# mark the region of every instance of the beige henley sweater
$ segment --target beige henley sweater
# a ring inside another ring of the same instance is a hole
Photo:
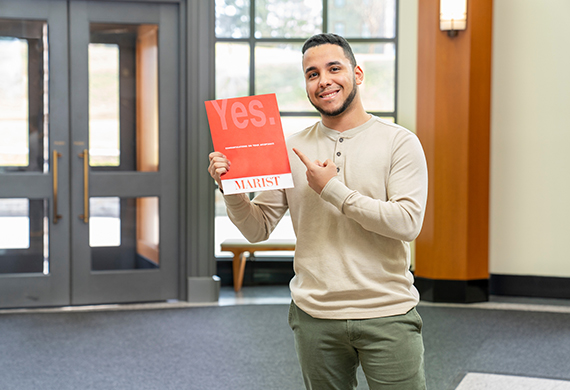
[[[224,196],[229,217],[247,239],[254,242],[266,240],[288,208],[297,239],[294,263],[295,275],[290,283],[292,298],[298,307],[313,317],[331,319],[362,319],[404,314],[419,303],[419,295],[413,284],[413,277],[409,270],[410,264],[409,242],[416,238],[422,226],[427,195],[427,169],[423,150],[417,137],[405,128],[373,116],[365,124],[341,133],[326,127],[320,122],[288,138],[287,143],[295,188],[262,192],[251,203],[245,194]],[[292,151],[293,146],[313,160],[332,159],[338,168],[336,177],[328,182],[320,196],[307,185],[305,166]]]

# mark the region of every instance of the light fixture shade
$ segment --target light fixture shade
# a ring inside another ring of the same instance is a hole
[[[449,31],[466,30],[467,14],[467,0],[440,0],[440,30],[445,31]]]

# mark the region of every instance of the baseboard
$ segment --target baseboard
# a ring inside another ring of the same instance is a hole
[[[489,295],[499,295],[544,298],[570,299],[570,278],[534,276],[506,275],[491,274],[489,279],[463,281],[435,280],[416,277],[415,284],[424,300],[438,302],[468,303],[488,301]],[[277,258],[265,259],[263,260],[247,261],[244,276],[244,286],[251,285],[287,285],[294,275],[292,258],[281,259]],[[232,260],[220,258],[217,262],[217,274],[221,279],[221,286],[233,286]]]
[[[415,284],[420,293],[422,300],[434,302],[465,303],[483,302],[488,300],[489,295],[543,298],[570,299],[570,278],[516,275],[505,275],[491,274],[489,279],[461,281],[455,280],[438,280],[416,277]]]
[[[202,303],[217,302],[219,298],[220,286],[220,278],[216,275],[209,277],[187,277],[187,301],[193,303]]]
[[[429,302],[450,303],[467,303],[484,302],[489,300],[489,296],[488,279],[468,280],[445,280],[416,277],[414,283],[420,294],[421,299]]]
[[[490,278],[490,293],[494,295],[519,296],[524,297],[547,298],[570,299],[570,278],[537,276],[511,275],[502,275],[492,274]]]

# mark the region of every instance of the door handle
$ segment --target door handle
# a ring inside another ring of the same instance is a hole
[[[53,167],[53,174],[52,178],[53,182],[53,224],[57,224],[62,217],[58,212],[58,160],[62,155],[57,150],[53,150],[53,157],[52,161]]]
[[[83,159],[84,187],[84,213],[78,217],[83,220],[84,224],[89,222],[89,169],[88,171],[89,165],[89,160],[88,158],[89,154],[88,149],[84,149],[83,152],[79,153],[79,157]]]

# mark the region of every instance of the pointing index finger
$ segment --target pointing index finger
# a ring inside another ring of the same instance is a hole
[[[309,158],[302,153],[302,152],[295,148],[293,148],[293,150],[297,155],[298,156],[305,166],[309,167],[312,163]]]

